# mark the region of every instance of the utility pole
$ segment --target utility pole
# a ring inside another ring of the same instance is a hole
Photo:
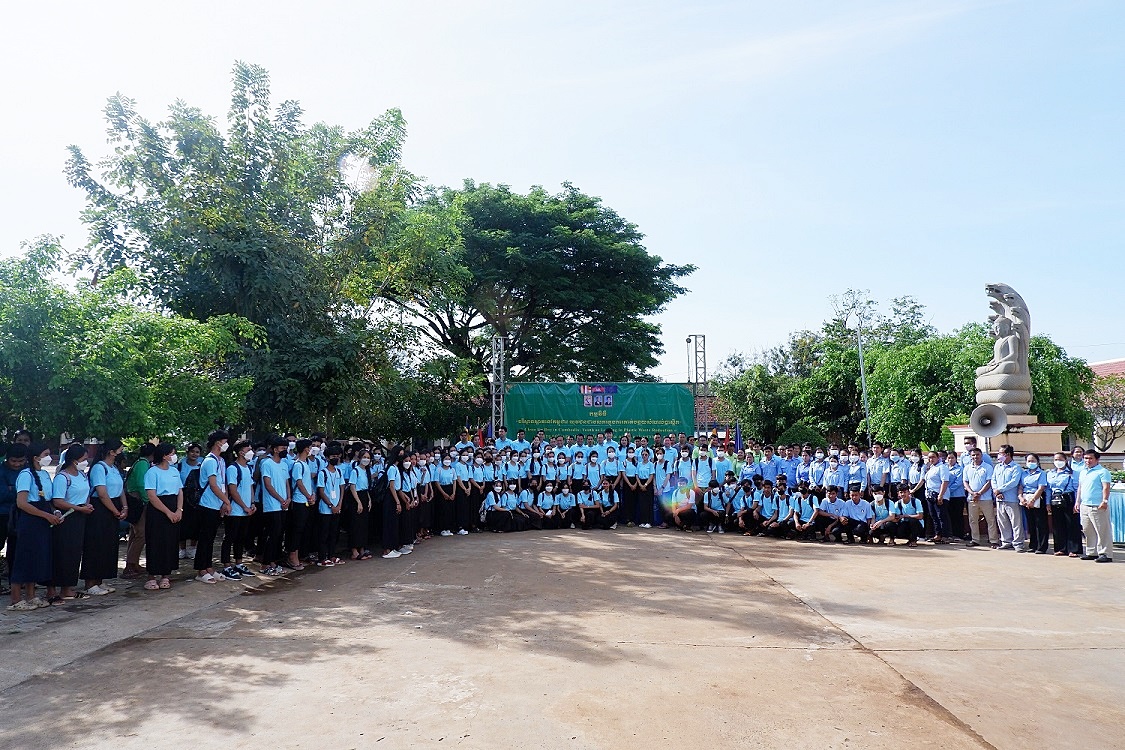
[[[504,422],[504,392],[506,376],[505,359],[505,341],[502,336],[494,335],[491,340],[492,348],[491,366],[492,368],[490,380],[491,410],[490,437],[495,437],[497,430]]]

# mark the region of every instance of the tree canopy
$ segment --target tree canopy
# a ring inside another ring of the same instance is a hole
[[[941,444],[943,424],[970,413],[975,406],[975,368],[989,361],[993,343],[984,324],[971,323],[950,334],[939,334],[925,320],[925,309],[910,296],[891,300],[889,312],[880,315],[877,304],[863,293],[850,290],[837,298],[836,315],[815,332],[803,331],[793,334],[787,344],[765,353],[757,362],[735,357],[721,371],[716,388],[720,412],[731,421],[740,421],[745,432],[773,442],[791,424],[802,424],[837,441],[865,440],[867,427],[862,402],[856,328],[862,325],[872,434],[877,439],[898,445]],[[1031,341],[1029,361],[1034,387],[1033,412],[1046,422],[1067,422],[1074,434],[1089,435],[1093,420],[1081,401],[1092,385],[1092,373],[1082,360],[1072,358],[1046,336],[1034,336]]]

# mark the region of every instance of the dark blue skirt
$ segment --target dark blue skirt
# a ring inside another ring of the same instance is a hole
[[[11,583],[16,584],[25,584],[51,581],[53,569],[52,546],[52,527],[47,520],[30,515],[17,509],[14,513],[17,538],[15,559],[11,574]],[[48,500],[30,503],[37,509],[49,513],[53,513],[54,507]]]

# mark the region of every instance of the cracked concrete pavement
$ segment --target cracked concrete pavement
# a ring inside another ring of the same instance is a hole
[[[0,636],[4,664],[0,745],[5,748],[365,747],[610,748],[707,746],[779,748],[1012,748],[1122,744],[1125,722],[1125,601],[1120,567],[962,547],[862,548],[671,532],[620,531],[483,535],[429,541],[400,561],[377,560],[242,585],[189,584]]]

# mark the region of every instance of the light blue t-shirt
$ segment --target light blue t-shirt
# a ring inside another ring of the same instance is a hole
[[[933,466],[927,467],[925,477],[925,491],[928,493],[940,493],[942,482],[949,483],[951,478],[949,469],[946,464],[940,462]],[[938,499],[944,499],[944,495]]]
[[[93,489],[102,486],[106,487],[106,493],[110,499],[117,499],[124,493],[124,479],[117,467],[109,465],[102,461],[95,464],[90,470],[89,474],[90,484]]]
[[[28,493],[27,501],[32,503],[50,500],[53,493],[52,481],[48,471],[41,469],[38,474],[42,491],[36,483],[31,468],[27,467],[22,470],[17,477],[15,488],[17,493],[24,492]]]
[[[158,497],[177,495],[183,487],[180,473],[174,466],[164,470],[154,464],[146,471],[144,484],[146,491],[153,489]]]
[[[1079,479],[1079,489],[1081,504],[1085,506],[1099,506],[1103,499],[1104,486],[1112,485],[1112,474],[1103,466],[1099,464],[1091,468],[1087,466],[1081,473]]]
[[[262,479],[262,512],[276,512],[282,510],[281,503],[265,489],[265,481],[268,477],[273,489],[282,498],[289,501],[289,469],[285,461],[275,461],[271,457],[262,459],[260,465],[260,472]]]
[[[290,470],[290,477],[292,484],[292,497],[295,502],[306,504],[313,502],[313,484],[309,462],[295,459]]]
[[[982,462],[979,466],[971,464],[964,467],[963,472],[963,480],[968,489],[973,492],[978,492],[991,480],[993,472],[993,467]],[[993,498],[991,489],[980,496],[980,501],[991,501]]]
[[[223,486],[226,466],[225,460],[212,454],[208,454],[201,463],[199,477],[200,485],[203,489],[200,499],[200,506],[214,510],[220,510],[222,506],[222,501],[210,488],[210,477],[214,476],[218,485]]]
[[[317,483],[318,489],[318,512],[322,515],[331,515],[334,508],[340,504],[342,497],[342,489],[345,482],[342,474],[339,470],[333,471],[330,467],[324,469],[319,472]],[[323,498],[321,495],[320,491],[323,491]]]
[[[368,467],[363,467],[356,462],[352,462],[347,481],[354,486],[357,491],[364,491],[370,489],[370,483],[368,471]]]
[[[75,506],[88,504],[91,490],[88,478],[81,472],[75,477],[60,471],[55,476],[53,487],[53,499],[63,499]]]
[[[248,466],[244,467],[237,463],[226,467],[225,480],[229,492],[229,487],[234,486],[242,502],[250,506],[253,500],[253,470]],[[230,515],[236,517],[247,516],[240,504],[231,497],[230,502]]]
[[[994,496],[998,492],[1004,493],[1003,502],[1015,503],[1019,502],[1018,489],[1022,481],[1023,469],[1010,460],[1007,464],[998,463],[994,464],[992,478],[992,488]]]

